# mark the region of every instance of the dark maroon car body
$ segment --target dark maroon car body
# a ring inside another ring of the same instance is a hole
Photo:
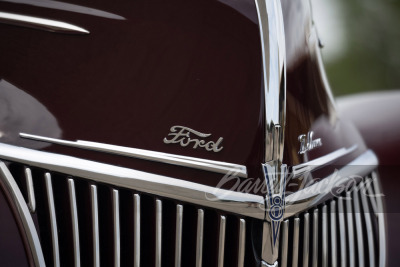
[[[261,41],[255,2],[248,0],[236,0],[143,1],[68,0],[69,2],[0,0],[0,11],[67,22],[87,29],[91,34],[66,34],[0,23],[0,142],[35,149],[87,159],[212,186],[218,186],[221,175],[183,167],[22,139],[18,134],[25,133],[68,140],[84,140],[246,165],[249,178],[262,179],[260,163],[265,162],[265,123]],[[282,0],[286,45],[287,79],[284,161],[289,167],[304,163],[344,147],[357,146],[354,151],[331,166],[321,170],[313,177],[322,177],[336,167],[345,165],[372,147],[383,165],[380,169],[386,204],[392,212],[396,212],[396,194],[394,166],[398,164],[396,154],[400,146],[398,118],[388,119],[382,109],[373,114],[378,118],[372,121],[366,113],[356,117],[355,111],[368,110],[379,103],[359,103],[355,97],[353,103],[338,111],[326,81],[319,51],[318,37],[313,26],[312,16],[308,1]],[[21,232],[21,225],[10,197],[4,190],[0,197],[0,266],[25,266],[34,264],[26,250],[27,242]],[[222,150],[214,153],[202,148],[183,147],[176,144],[165,144],[163,140],[174,125],[181,125],[206,133],[212,133],[208,140],[216,141],[223,136]],[[310,151],[306,157],[298,153],[300,145],[298,137],[310,131],[322,138],[323,146]],[[396,248],[396,240],[389,239],[389,265],[397,257],[391,248]],[[389,237],[398,231],[389,219]],[[290,184],[286,191],[296,191],[299,185]],[[385,136],[386,132],[394,133],[389,141]]]

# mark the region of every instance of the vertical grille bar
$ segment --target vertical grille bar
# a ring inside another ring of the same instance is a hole
[[[384,211],[383,208],[382,196],[378,179],[378,175],[374,172],[372,174],[372,178],[374,186],[378,208],[377,214],[378,218],[379,226],[379,266],[382,267],[386,266],[386,241],[385,237],[386,235]]]
[[[58,240],[58,235],[57,222],[56,218],[54,200],[52,182],[50,173],[45,173],[45,181],[48,204],[50,217],[51,237],[52,241],[53,261],[53,265],[57,267],[61,266],[60,265],[59,245]]]
[[[239,222],[239,233],[238,252],[238,267],[242,267],[244,266],[245,250],[246,230],[246,222],[244,219],[240,219]]]
[[[347,222],[347,226],[349,253],[349,265],[350,267],[354,267],[355,265],[355,255],[354,233],[353,219],[352,202],[351,192],[347,192],[346,195],[346,206]]]
[[[69,198],[70,200],[71,217],[72,229],[73,237],[74,259],[74,263],[76,267],[80,267],[80,253],[79,232],[78,217],[77,208],[76,197],[75,188],[75,184],[73,179],[68,179]]]
[[[328,224],[327,207],[325,204],[322,208],[322,255],[322,267],[327,267],[328,265]]]
[[[309,258],[308,259],[309,251],[309,213],[305,213],[304,215],[304,219],[303,238],[303,266],[306,267],[308,266]]]
[[[218,267],[223,267],[224,263],[224,257],[225,243],[225,239],[226,221],[226,217],[221,215],[220,217],[219,224],[219,231],[218,250]]]
[[[337,238],[336,221],[337,217],[336,208],[336,200],[335,202],[334,200],[330,202],[330,224],[331,236],[330,234],[331,242],[331,265],[332,267],[336,267],[337,265]]]
[[[292,267],[296,267],[298,266],[299,248],[299,240],[300,224],[300,220],[299,218],[295,218],[294,220],[293,237],[293,246]]]
[[[372,179],[368,177],[367,180],[368,181],[365,185],[367,191],[367,195],[369,198],[368,197],[369,203],[370,203],[372,208],[372,212],[376,214],[378,211],[377,203],[375,202],[376,198],[373,191],[373,183]]]
[[[346,250],[346,241],[345,224],[344,209],[343,202],[343,198],[339,196],[338,203],[339,223],[340,243],[340,258],[341,266],[346,266],[346,257],[347,259]]]
[[[364,216],[367,235],[368,244],[369,252],[369,263],[370,267],[376,266],[375,265],[375,256],[374,251],[376,250],[374,249],[373,232],[371,218],[368,204],[367,200],[365,184],[363,181],[360,186],[361,189],[364,189],[360,192],[361,196],[361,200],[363,209],[363,214]]]
[[[157,267],[161,267],[161,260],[162,236],[162,204],[161,200],[157,199],[156,202],[156,238],[155,243],[156,241],[155,260],[155,266]]]
[[[134,267],[140,267],[140,221],[141,217],[140,204],[140,195],[138,194],[134,194]]]
[[[115,267],[119,267],[120,265],[120,222],[119,201],[119,191],[115,189],[112,190],[113,211],[113,221],[114,241],[114,265]]]
[[[36,202],[34,188],[33,184],[32,175],[30,168],[25,168],[24,172],[25,172],[26,183],[28,196],[28,202],[27,204],[29,209],[31,213],[34,213],[36,210]]]
[[[282,224],[282,232],[281,249],[281,266],[283,267],[287,267],[288,248],[288,230],[289,220],[285,220]]]
[[[183,212],[183,206],[181,205],[176,205],[176,228],[175,247],[175,267],[180,267],[181,265],[181,255],[182,237],[182,232]]]
[[[203,241],[204,221],[204,210],[200,209],[198,209],[197,224],[196,244],[196,267],[202,267],[202,258],[203,245]]]
[[[97,188],[94,184],[90,186],[91,194],[91,203],[92,221],[92,225],[93,251],[93,263],[94,267],[99,267],[100,265],[100,251],[99,253],[100,248],[99,241],[99,228],[98,201]]]
[[[361,213],[359,201],[359,189],[357,186],[353,192],[353,199],[354,207],[356,232],[357,238],[358,258],[358,263],[359,267],[364,267],[364,254],[363,233],[363,227],[361,217]]]
[[[315,209],[313,213],[313,259],[312,266],[314,267],[318,267],[318,216],[319,210],[317,209]]]

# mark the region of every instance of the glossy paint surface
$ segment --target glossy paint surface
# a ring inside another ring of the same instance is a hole
[[[79,3],[122,16],[124,20],[95,16],[62,10],[47,9],[26,4],[1,3],[0,7],[8,12],[15,12],[71,22],[86,28],[91,32],[89,36],[76,36],[57,34],[5,25],[0,25],[2,33],[6,36],[0,43],[0,50],[9,52],[1,61],[0,74],[2,81],[30,95],[46,108],[61,129],[40,129],[42,135],[74,140],[78,139],[152,150],[255,166],[263,150],[262,129],[262,92],[260,44],[256,12],[253,1],[243,1],[238,5],[214,1],[177,1],[168,3],[157,1],[144,1],[113,3],[101,1],[95,3]],[[217,153],[204,150],[165,144],[163,140],[174,125],[182,125],[204,133],[211,133],[210,141],[223,137],[223,150]],[[161,164],[159,170],[154,169],[155,164],[138,160],[110,157],[111,162],[153,172],[161,172],[165,169],[172,169],[171,176],[185,177],[189,172]],[[49,150],[99,160],[107,160],[104,155],[52,146]],[[4,142],[22,144],[16,133],[24,128],[22,123],[3,137]],[[8,99],[4,99],[6,106],[24,110],[23,106]],[[199,179],[207,180],[205,173],[199,172]],[[39,129],[30,129],[30,133],[37,134]],[[4,120],[2,128],[9,129]],[[30,113],[40,119],[41,114]],[[35,146],[35,141],[30,143],[25,146]]]
[[[0,141],[124,166],[216,186],[222,175],[163,164],[46,144],[35,141],[22,140],[17,134],[21,132],[71,140],[85,140],[247,165],[250,177],[262,177],[260,165],[264,161],[264,112],[261,49],[256,9],[253,1],[178,1],[166,3],[158,1],[122,1],[115,3],[104,1],[69,2],[39,1],[10,1],[0,3],[0,8],[5,11],[63,21],[88,29],[91,34],[84,36],[66,35],[0,24],[1,32],[7,37],[0,40],[0,49],[7,52],[1,60],[0,73],[2,91],[11,92],[1,95],[5,114],[0,122],[2,134]],[[316,35],[312,26],[310,9],[307,0],[295,2],[283,0],[282,3],[286,36],[287,64],[287,110],[284,161],[289,166],[306,162],[341,148],[358,144],[358,150],[345,160],[343,164],[364,150],[364,146],[355,129],[349,124],[337,119],[333,103],[320,66]],[[205,141],[215,141],[222,137],[222,150],[216,153],[199,148],[182,147],[178,144],[166,144],[162,141],[176,124],[212,135]],[[300,146],[298,136],[314,130],[316,138],[322,138],[323,146],[303,155],[298,154]],[[24,103],[14,96],[16,92],[26,95]],[[32,121],[41,122],[28,125]]]
[[[219,185],[222,175],[209,172],[44,143],[20,139],[19,132],[69,140],[84,140],[246,165],[249,177],[262,180],[261,164],[265,162],[265,109],[262,72],[261,42],[255,2],[250,0],[197,0],[164,2],[159,0],[117,1],[93,0],[60,2],[44,0],[23,1],[19,0],[0,1],[1,11],[62,21],[87,29],[90,35],[68,35],[0,24],[0,33],[7,38],[0,38],[0,51],[6,51],[0,59],[0,142],[59,153],[136,169],[213,186]],[[317,35],[313,26],[308,0],[282,0],[287,54],[287,92],[284,158],[283,163],[291,166],[309,161],[341,148],[357,145],[357,150],[335,164],[343,165],[364,151],[365,146],[357,130],[343,119],[338,119],[320,61]],[[167,144],[162,141],[176,124],[212,135],[206,141],[215,141],[222,137],[222,150],[216,153],[199,148],[183,147],[177,144]],[[323,145],[303,155],[298,154],[300,147],[298,136],[314,130],[315,138],[321,138]],[[220,187],[229,189],[232,184],[227,183]]]

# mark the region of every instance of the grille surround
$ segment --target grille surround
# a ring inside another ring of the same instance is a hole
[[[257,251],[261,251],[261,244],[254,245],[263,233],[254,229],[262,229],[265,218],[264,199],[260,196],[222,190],[165,177],[166,181],[157,181],[160,176],[114,166],[61,155],[27,149],[8,145],[0,144],[0,158],[12,164],[17,164],[21,170],[11,175],[7,166],[2,163],[2,181],[8,183],[7,190],[19,197],[18,205],[23,207],[22,216],[29,219],[29,209],[34,212],[33,195],[37,195],[36,209],[40,210],[40,197],[35,190],[30,189],[32,183],[36,189],[36,177],[42,177],[42,192],[49,192],[48,187],[69,196],[65,200],[55,196],[55,206],[62,206],[70,222],[64,222],[62,218],[56,218],[64,228],[69,227],[74,232],[74,212],[82,221],[81,200],[87,197],[86,209],[91,211],[90,224],[96,225],[100,234],[107,227],[113,228],[108,236],[96,239],[96,227],[90,228],[91,237],[94,241],[89,246],[85,246],[85,240],[79,237],[80,249],[91,252],[93,266],[98,266],[100,262],[109,265],[119,266],[126,253],[123,248],[127,242],[119,244],[117,237],[126,225],[124,214],[117,215],[125,208],[114,208],[120,205],[130,208],[131,213],[127,218],[139,210],[141,218],[138,229],[132,218],[131,237],[142,235],[141,228],[150,227],[153,233],[148,240],[156,244],[157,236],[154,217],[157,213],[146,211],[142,202],[147,198],[147,204],[156,209],[157,203],[161,203],[159,210],[169,214],[173,214],[169,229],[173,229],[173,239],[177,240],[175,229],[179,229],[179,206],[183,207],[183,222],[185,222],[186,211],[194,208],[196,212],[191,222],[196,221],[196,232],[203,232],[203,246],[198,246],[201,242],[196,238],[193,243],[197,246],[193,251],[195,261],[188,266],[243,266],[245,262],[255,266],[260,264]],[[282,228],[280,260],[282,264],[290,264],[291,251],[282,249],[282,244],[287,244],[286,237],[290,238],[291,220],[300,226],[303,222],[291,216],[320,206],[331,198],[327,193],[305,194],[303,189],[287,197],[287,209]],[[356,168],[356,172],[361,175],[369,174],[376,166],[376,157],[370,150],[352,161],[353,166],[361,162],[367,165]],[[25,232],[33,237],[30,244],[33,255],[39,259],[37,266],[45,266],[38,236],[34,237],[35,233],[44,234],[40,229],[35,229],[30,226],[25,227]],[[156,250],[145,253],[146,248],[140,245],[138,250],[132,249],[139,257],[135,257],[131,262],[143,262],[142,266],[155,265],[156,261],[148,260],[156,255]],[[60,248],[65,250],[65,246],[69,246],[73,252],[69,265],[79,266],[78,255],[88,255],[88,253],[77,253],[77,238],[62,243]],[[319,217],[318,213],[312,213],[312,217],[305,212],[304,218],[308,218],[309,227],[314,226],[307,231],[317,232],[326,227],[318,227],[317,223],[313,224]],[[179,255],[164,265],[179,266],[179,256],[186,253],[178,253],[179,242],[173,242],[173,248],[168,255]],[[302,266],[317,266],[319,262],[307,254],[302,261],[306,263]],[[164,259],[168,247],[163,244],[165,238],[158,238],[161,249],[161,258]],[[304,247],[309,246],[315,251],[319,251],[312,240],[304,239]],[[203,248],[209,248],[209,243],[220,248],[209,255]],[[379,243],[380,256],[385,254],[384,238],[380,238]],[[54,186],[46,180],[53,181],[53,175],[57,181],[64,180],[64,186]],[[113,244],[113,256],[107,256],[107,249],[106,243]],[[379,236],[385,237],[384,227],[379,227]],[[346,165],[339,172],[346,175],[349,171]],[[86,183],[85,194],[81,189],[81,182]],[[379,225],[384,224],[384,217],[379,216]],[[23,181],[17,178],[17,185],[12,177],[25,177]],[[211,193],[214,197],[213,201],[204,196]],[[98,218],[93,217],[96,212],[91,210],[97,206]],[[46,208],[51,206],[46,193]],[[234,239],[223,232],[235,233]],[[168,236],[162,227],[161,237]],[[299,235],[300,237],[305,234],[300,231],[293,236]],[[145,214],[150,215],[147,221],[143,219]],[[107,209],[113,216],[105,216]],[[166,225],[162,214],[161,225]],[[139,197],[141,205],[134,204]],[[80,223],[75,232],[82,230]],[[383,256],[378,258],[382,267]],[[181,246],[185,250],[185,237]],[[78,204],[73,204],[74,194]],[[186,266],[182,256],[181,266]],[[207,233],[211,229],[213,239]],[[331,175],[323,180],[334,179]],[[121,229],[112,226],[121,224]],[[304,203],[303,196],[309,197]],[[172,188],[180,192],[174,194]],[[375,203],[376,208],[383,203]],[[98,203],[93,201],[97,195]],[[202,219],[204,226],[199,226]],[[108,196],[102,197],[106,191]],[[126,194],[130,195],[127,202]],[[138,240],[147,238],[142,236]],[[119,220],[121,215],[124,220]],[[354,223],[358,223],[355,217]]]

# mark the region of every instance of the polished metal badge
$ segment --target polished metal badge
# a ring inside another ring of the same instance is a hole
[[[264,224],[263,234],[264,236],[263,241],[264,243],[262,248],[270,252],[266,254],[271,258],[265,258],[266,261],[273,262],[277,260],[279,248],[279,236],[281,223],[283,219],[285,210],[285,192],[287,173],[287,164],[282,164],[278,161],[273,161],[273,162],[262,164],[263,174],[264,174],[267,191],[266,200],[266,221]]]
[[[170,128],[170,132],[167,137],[164,138],[163,141],[166,144],[178,144],[183,147],[191,146],[195,149],[199,147],[204,148],[208,151],[217,152],[221,151],[224,148],[221,145],[223,138],[221,137],[216,141],[211,141],[201,140],[211,136],[211,134],[202,133],[200,132],[184,126],[173,126]],[[192,138],[191,134],[192,134],[200,138]],[[170,137],[170,139],[167,138]]]
[[[282,221],[285,209],[285,191],[287,171],[287,166],[284,164],[281,165],[279,170],[277,165],[272,166],[268,164],[263,164],[263,170],[266,181],[267,189],[268,194],[266,198],[267,210],[267,220],[269,219],[272,225],[271,230],[272,230],[273,244],[275,246],[279,231],[281,221]]]
[[[322,143],[321,138],[314,140],[313,139],[314,132],[312,131],[311,131],[306,134],[303,134],[298,137],[298,139],[300,142],[300,149],[298,153],[300,154],[304,154],[305,152],[310,151],[315,148],[318,147],[322,146]]]

